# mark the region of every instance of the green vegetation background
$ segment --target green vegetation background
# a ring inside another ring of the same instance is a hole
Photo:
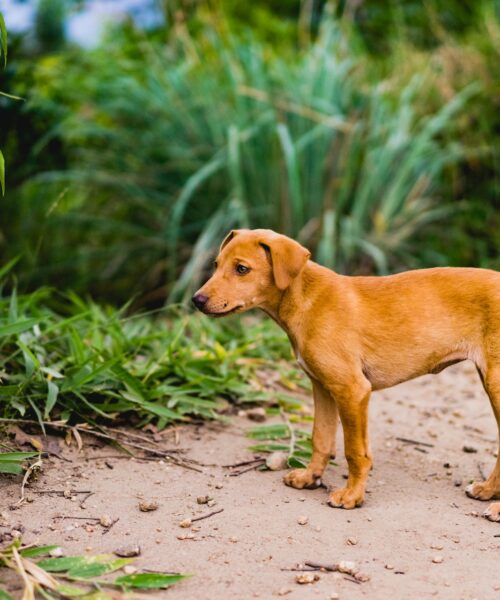
[[[210,271],[210,260],[223,234],[232,227],[269,227],[294,237],[309,247],[318,261],[343,273],[383,273],[424,266],[467,265],[500,268],[500,202],[498,190],[499,68],[500,31],[496,4],[480,0],[378,1],[168,2],[164,25],[146,34],[128,20],[111,28],[98,47],[88,51],[64,41],[64,13],[79,3],[40,0],[34,32],[26,39],[10,37],[8,66],[0,75],[0,90],[23,98],[22,102],[0,96],[0,145],[6,160],[6,192],[0,203],[0,262],[3,284],[0,311],[0,413],[9,416],[104,418],[133,410],[140,422],[156,419],[162,424],[187,415],[212,416],[223,400],[260,399],[267,393],[257,372],[290,352],[273,325],[209,322],[196,316],[136,316],[137,309],[160,310],[165,302],[184,301]],[[279,375],[293,388],[295,375],[282,366]]]

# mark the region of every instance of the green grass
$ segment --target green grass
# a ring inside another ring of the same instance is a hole
[[[18,296],[15,292],[0,298],[0,416],[8,418],[36,418],[40,422],[59,419],[81,422],[100,420],[106,424],[127,417],[127,422],[138,426],[153,420],[160,428],[169,423],[196,418],[215,418],[232,403],[271,401],[277,392],[264,383],[266,373],[277,373],[284,386],[293,387],[300,376],[282,359],[291,357],[288,341],[273,323],[251,317],[218,321],[174,307],[159,311],[154,315],[138,315],[126,316],[126,312],[84,301],[72,293],[64,295],[47,289],[40,289],[34,294]]]

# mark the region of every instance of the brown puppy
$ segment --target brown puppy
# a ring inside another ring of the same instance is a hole
[[[193,297],[194,305],[208,315],[221,316],[258,307],[272,317],[287,333],[299,363],[312,380],[315,409],[312,459],[307,468],[293,470],[286,475],[284,483],[297,488],[310,488],[318,485],[330,457],[335,455],[335,435],[339,416],[344,429],[345,453],[349,468],[347,486],[330,492],[329,505],[352,509],[363,504],[367,476],[372,464],[368,435],[367,410],[371,391],[383,389],[428,373],[437,373],[452,364],[468,359],[474,362],[490,400],[500,430],[500,273],[488,270],[467,268],[440,268],[413,271],[385,277],[353,277],[341,276],[309,260],[310,252],[293,240],[269,230],[237,230],[231,232],[222,243],[213,276]],[[474,483],[467,488],[467,495],[485,501],[500,495],[500,454],[487,481]],[[499,517],[499,503],[490,506],[491,518]]]

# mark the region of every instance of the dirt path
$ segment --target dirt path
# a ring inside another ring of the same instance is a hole
[[[106,552],[138,541],[143,553],[137,563],[144,568],[193,573],[193,577],[153,597],[198,600],[286,597],[292,599],[368,598],[477,600],[500,599],[500,525],[480,518],[486,504],[465,497],[464,486],[482,470],[487,473],[494,463],[496,428],[489,404],[472,366],[450,368],[438,376],[423,378],[374,395],[371,404],[371,437],[375,460],[365,507],[350,512],[328,508],[326,490],[296,491],[281,484],[283,472],[250,472],[232,478],[219,466],[250,458],[245,431],[253,425],[245,418],[235,418],[228,428],[214,423],[200,428],[182,428],[180,443],[194,459],[215,466],[204,467],[203,474],[156,462],[142,463],[127,459],[108,459],[109,467],[97,456],[117,454],[112,448],[94,449],[86,446],[79,458],[74,451],[65,451],[72,463],[52,460],[33,489],[87,489],[95,492],[80,509],[80,498],[51,497],[33,493],[34,501],[13,512],[7,509],[18,497],[19,482],[0,483],[0,505],[9,522],[0,527],[0,534],[22,524],[24,542],[60,543],[67,553]],[[308,560],[329,563],[352,559],[371,579],[366,583],[355,583],[336,573],[321,573],[318,582],[300,586],[294,581],[295,573],[283,570]],[[105,513],[120,519],[105,536],[100,525],[86,530],[85,521],[54,519],[58,515],[99,517]],[[225,511],[199,522],[195,531],[178,527],[180,520],[221,508]],[[337,468],[331,467],[324,481],[329,485],[339,485],[347,468],[341,451]],[[157,511],[144,513],[137,509],[141,498],[159,502]],[[435,445],[431,447],[409,445],[396,440],[396,436],[411,438]],[[197,504],[196,497],[209,494],[216,502],[213,508]],[[191,531],[195,539],[177,539]],[[307,525],[297,524],[301,516],[308,517]],[[470,446],[478,452],[463,452],[463,446]]]

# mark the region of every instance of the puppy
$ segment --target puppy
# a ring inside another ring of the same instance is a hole
[[[329,460],[336,452],[335,436],[339,416],[344,430],[345,450],[349,473],[346,486],[332,491],[329,496],[330,506],[351,509],[363,504],[367,477],[373,463],[368,438],[368,403],[372,390],[380,390],[428,373],[436,373],[453,364],[469,359],[476,365],[500,429],[500,273],[489,270],[468,268],[439,268],[412,271],[384,277],[350,277],[340,275],[311,261],[309,251],[294,240],[269,230],[232,230],[222,243],[213,275],[193,297],[194,305],[205,314],[218,317],[259,307],[275,320],[287,333],[298,361],[312,382],[315,409],[312,458],[307,468],[290,471],[284,478],[286,484],[299,489],[317,487]],[[487,500],[500,495],[500,452],[494,469],[486,481],[473,483],[467,489],[467,494],[476,499]],[[500,502],[489,507],[490,518],[500,520]]]

